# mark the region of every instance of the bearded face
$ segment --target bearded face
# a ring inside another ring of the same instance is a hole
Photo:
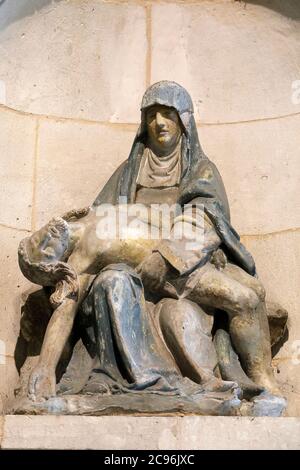
[[[69,244],[69,230],[67,222],[58,217],[53,219],[46,225],[29,237],[26,242],[28,254],[32,262],[39,263],[53,263],[57,261],[62,260]]]

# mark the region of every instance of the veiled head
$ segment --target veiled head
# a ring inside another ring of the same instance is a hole
[[[165,155],[171,153],[179,142],[182,132],[182,125],[178,114],[175,108],[156,104],[149,107],[146,112],[146,123],[148,139],[148,143],[153,150],[159,155]]]

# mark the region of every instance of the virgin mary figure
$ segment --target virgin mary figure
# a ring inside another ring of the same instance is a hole
[[[271,367],[271,348],[265,301],[265,291],[257,276],[254,260],[241,242],[238,234],[231,225],[228,201],[222,179],[216,167],[204,153],[199,142],[191,98],[186,90],[175,82],[161,81],[149,87],[143,98],[141,106],[141,121],[128,158],[113,174],[93,203],[92,210],[96,210],[104,205],[141,204],[148,207],[159,204],[174,205],[182,211],[177,220],[182,224],[196,226],[203,219],[205,236],[201,248],[190,247],[184,235],[161,240],[148,258],[136,270],[125,263],[111,264],[102,269],[94,280],[82,305],[78,321],[86,333],[88,348],[97,360],[81,393],[119,394],[138,393],[192,398],[196,404],[206,394],[216,393],[222,404],[229,398],[236,405],[241,389],[247,397],[266,392],[277,395],[278,391]],[[239,366],[235,368],[235,374],[221,377],[212,336],[212,327],[225,313],[228,331]],[[43,395],[41,363],[31,376],[30,387],[33,394]],[[219,408],[209,413],[223,414]]]

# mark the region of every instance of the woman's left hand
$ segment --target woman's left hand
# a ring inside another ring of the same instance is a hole
[[[155,292],[159,291],[164,285],[166,280],[166,276],[168,271],[168,266],[165,260],[159,252],[153,252],[150,256],[143,261],[136,269],[137,273],[141,276],[142,281],[145,287],[149,289],[150,291]]]

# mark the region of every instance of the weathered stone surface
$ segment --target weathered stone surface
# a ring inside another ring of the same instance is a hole
[[[33,286],[23,276],[18,267],[17,252],[19,243],[22,238],[27,235],[26,232],[19,232],[11,229],[0,227],[1,246],[0,259],[0,265],[3,267],[0,272],[0,294],[2,306],[2,313],[0,325],[0,339],[5,342],[6,348],[6,353],[10,358],[14,353],[14,347],[19,333],[20,325],[21,306],[25,292],[31,290]]]
[[[184,301],[184,316],[182,313],[182,308],[180,300],[175,302],[170,299],[161,301],[158,307],[160,311],[155,314],[159,319],[160,327],[167,345],[169,349],[178,362],[182,364],[184,373],[191,378],[193,377],[197,381],[197,365],[212,371],[217,367],[217,359],[215,349],[212,342],[212,337],[211,333],[213,325],[213,316],[209,316],[203,311],[197,308],[195,316],[195,306],[192,302]],[[190,340],[193,336],[194,331],[198,331],[197,342]]]
[[[1,416],[2,412],[1,407],[1,397],[0,399],[0,450],[1,448],[2,439],[3,435],[4,421],[5,420],[4,416]]]
[[[18,385],[18,374],[15,366],[13,357],[6,356],[5,364],[0,364],[0,414],[5,414],[11,407],[15,400],[14,392]]]
[[[16,113],[8,111],[4,108],[0,106],[0,173],[1,185],[0,200],[1,208],[0,223],[23,229],[31,229],[31,220],[33,184],[33,172],[35,144],[35,132],[36,122],[33,118],[21,116]]]
[[[42,122],[40,126],[40,137],[37,186],[37,228],[44,224],[53,216],[62,214],[71,209],[84,207],[91,204],[101,188],[121,162],[125,160],[128,156],[134,135],[134,130],[98,125],[83,125],[70,122],[63,122],[48,120]]]
[[[1,357],[0,368],[0,394],[3,402],[4,410],[14,396],[14,389],[17,385],[18,377],[14,360],[14,353],[15,347],[19,333],[21,308],[23,294],[32,289],[32,285],[23,277],[19,269],[17,259],[17,251],[19,242],[26,234],[26,232],[20,232],[11,229],[0,227],[1,250],[0,255],[0,265],[2,268],[0,271],[0,289],[1,307],[0,336],[1,345],[4,353]]]
[[[161,4],[153,6],[152,21],[152,38],[153,42],[152,65],[152,81],[171,79],[177,81],[190,91],[195,104],[197,120],[208,122],[228,122],[276,116],[300,111],[300,101],[293,105],[292,96],[292,83],[299,78],[298,59],[300,52],[300,33],[298,21],[291,19],[300,15],[300,6],[295,4],[290,18],[264,6],[248,3],[246,8],[244,2],[210,1],[202,1],[196,5],[186,4]],[[168,39],[162,42],[162,35]]]
[[[299,374],[300,362],[300,345],[298,339],[298,343],[295,347],[293,341],[288,343],[279,354],[273,361],[274,370],[277,376],[276,378],[284,396],[287,398],[287,407],[286,416],[296,417],[300,415],[300,402],[299,398],[300,384]]]
[[[209,450],[226,449],[266,449],[283,450],[300,448],[300,418],[269,418],[223,417],[155,417],[112,416],[108,417],[44,416],[6,416],[3,430],[2,449],[78,449],[135,450],[140,449],[151,450],[169,449],[188,450],[205,449]]]
[[[263,391],[263,389],[259,387],[247,377],[241,365],[239,358],[234,349],[228,332],[221,328],[216,331],[214,338],[214,343],[217,354],[219,367],[221,375],[224,380],[232,380],[237,382],[239,386],[243,391],[243,397],[249,399]],[[288,312],[279,305],[273,302],[267,302],[267,312],[270,331],[270,335],[272,350],[272,357],[274,357],[288,338],[288,331],[287,326]],[[274,412],[274,416],[278,416],[277,410],[281,410],[286,408],[286,403],[279,397],[266,397],[262,396],[258,398],[258,407],[254,399],[254,408],[253,412],[254,416],[264,416],[263,410],[266,409],[266,416],[273,414],[267,414]]]
[[[298,301],[299,303],[298,293],[300,282],[299,248],[300,244],[300,231],[290,232],[280,233],[276,235],[256,238],[257,237],[244,237],[243,241],[252,253],[257,263],[258,273],[267,291],[267,298],[273,301],[280,303],[289,313],[288,323],[289,335],[288,340],[273,360],[273,363],[278,382],[282,391],[288,400],[287,416],[298,416],[300,413],[300,403],[299,399],[300,387],[300,344],[299,340],[300,322]]]
[[[281,233],[259,236],[242,237],[243,242],[253,255],[256,262],[259,277],[266,289],[267,295],[267,300],[278,303],[289,312],[289,316],[288,325],[290,330],[289,339],[296,339],[299,335],[300,322],[299,315],[296,313],[298,308],[298,288],[300,281],[300,266],[298,261],[300,253],[300,231],[289,231]]]
[[[300,447],[299,428],[299,420],[294,418],[232,418],[206,417],[199,419],[196,417],[189,417],[181,421],[179,440],[183,448],[190,449],[263,449],[296,449]]]
[[[227,126],[209,126],[199,127],[199,137],[204,150],[217,166],[223,178],[230,204],[233,226],[242,234],[261,234],[300,226],[300,203],[298,195],[298,182],[300,178],[300,171],[299,158],[297,150],[300,146],[300,137],[299,130],[300,120],[300,116],[271,121],[239,124]]]
[[[288,318],[288,312],[278,304],[272,302],[268,302],[267,305],[269,326],[270,328],[270,336],[273,355],[277,353],[281,346],[288,336],[287,322]]]
[[[0,32],[1,50],[0,79],[9,105],[21,109],[86,119],[137,122],[139,104],[145,85],[145,14],[140,5],[114,5],[104,2],[65,2],[42,9],[34,16],[35,6],[51,2],[32,0],[26,8],[17,0],[9,0],[0,7],[16,9],[5,20],[5,28]],[[280,15],[277,11],[260,6],[223,0],[216,2],[203,1],[200,5],[156,4],[152,10],[152,37],[153,45],[151,81],[168,78],[177,80],[188,88],[195,102],[196,115],[200,122],[216,122],[257,119],[284,114],[299,112],[299,105],[292,104],[292,82],[299,79],[299,42],[298,38],[299,24],[291,20],[300,6],[284,2],[275,3],[290,8],[290,15]],[[298,226],[299,136],[299,118],[294,118],[232,125],[200,127],[200,138],[204,149],[221,171],[229,196],[234,226],[242,233],[264,233]],[[133,136],[132,131],[94,127],[90,125],[56,122],[49,120],[41,122],[41,134],[38,173],[41,185],[38,189],[37,226],[55,214],[63,212],[70,207],[88,205],[118,163],[127,157]],[[299,232],[266,237],[244,239],[254,256],[269,299],[275,300],[288,309],[290,338],[273,362],[282,388],[289,398],[289,415],[300,415],[299,355],[296,342],[300,340],[299,305]],[[3,170],[1,223],[30,229],[32,186],[35,120],[30,117],[9,114],[0,107],[1,159]],[[2,252],[0,276],[4,313],[0,326],[0,338],[4,337],[9,357],[6,366],[0,365],[0,388],[7,403],[7,390],[12,397],[17,375],[12,357],[19,327],[20,299],[16,291],[26,292],[29,284],[22,284],[15,256],[18,243],[12,232],[0,229],[1,239],[10,241]],[[99,147],[99,175],[91,163],[79,167],[72,164],[82,156],[92,163]],[[115,146],[111,156],[106,150],[106,134]],[[59,181],[57,194],[48,178]],[[13,263],[7,263],[6,255],[15,257]],[[165,430],[166,441],[173,433]],[[69,13],[74,21],[64,21]]]
[[[272,417],[281,416],[281,414],[286,407],[286,401],[283,397],[273,396],[267,393],[263,393],[263,394],[253,399],[253,406],[252,410],[253,416],[259,417],[263,416],[267,416]]]
[[[243,393],[243,397],[248,400],[262,392],[263,388],[255,384],[245,373],[242,367],[238,356],[233,348],[230,337],[228,332],[220,328],[216,332],[214,338],[214,343],[218,359],[219,370],[223,380],[234,380],[237,382]],[[245,414],[246,415],[251,415],[251,406],[249,402]]]
[[[4,1],[1,5],[0,30],[6,27],[10,24],[21,19],[26,16],[31,15],[38,11],[45,6],[53,1],[53,0],[32,0],[29,2],[20,2],[20,0],[9,0],[9,2]],[[54,0],[54,1],[58,2],[62,0]]]
[[[54,414],[94,416],[111,415],[122,415],[124,414],[145,416],[154,414],[162,416],[170,415],[186,415],[193,414],[197,415],[226,416],[235,416],[240,415],[241,402],[237,396],[237,389],[230,390],[226,393],[210,392],[200,393],[192,397],[187,395],[177,396],[165,394],[157,394],[149,392],[129,392],[125,394],[106,395],[102,395],[98,393],[92,394],[63,395],[54,397],[42,402],[33,402],[25,397],[15,402],[13,408],[9,411],[17,415],[43,415]],[[248,414],[252,415],[252,411],[250,406]]]
[[[105,121],[137,122],[139,112],[139,103],[145,86],[146,25],[144,8],[138,5],[118,4],[90,0],[77,2],[64,1],[51,4],[31,15],[25,16],[3,29],[0,34],[1,50],[0,79],[6,83],[7,98],[6,102],[8,106],[30,112]]]

